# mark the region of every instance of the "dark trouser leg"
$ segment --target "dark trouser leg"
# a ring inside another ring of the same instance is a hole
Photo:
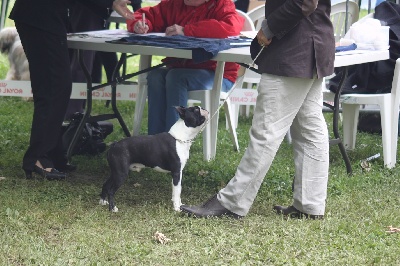
[[[26,152],[23,159],[23,169],[28,170],[32,170],[37,160],[41,162],[44,167],[53,167],[53,163],[47,154],[56,147],[58,141],[65,112],[67,107],[71,92],[71,85],[70,64],[66,36],[58,36],[28,25],[21,23],[15,23],[17,28],[26,54],[29,62],[31,79],[31,83],[34,102],[34,109],[29,147]]]

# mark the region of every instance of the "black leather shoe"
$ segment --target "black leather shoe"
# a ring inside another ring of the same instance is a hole
[[[278,213],[276,214],[281,214],[285,216],[287,216],[291,218],[295,218],[300,219],[304,218],[311,219],[323,219],[324,217],[324,215],[314,215],[308,214],[301,212],[298,210],[293,206],[290,206],[286,207],[277,205],[272,208]]]
[[[221,205],[217,198],[217,195],[215,195],[202,205],[200,206],[191,206],[183,205],[179,207],[181,211],[199,218],[206,218],[217,217],[228,216],[233,218],[238,219],[242,218],[243,216],[238,215],[230,211]]]
[[[66,179],[66,173],[62,172],[59,171],[53,168],[51,168],[53,169],[49,172],[46,171],[46,173],[45,178],[51,181],[54,180],[61,180]]]
[[[67,173],[75,171],[77,168],[76,166],[69,163],[65,163],[67,164],[57,165],[55,165],[55,168],[60,171],[63,172]]]
[[[66,178],[66,174],[57,170],[53,168],[52,167],[51,171],[47,171],[44,169],[35,165],[33,171],[31,171],[25,170],[25,174],[27,179],[32,179],[32,172],[33,172],[49,180],[62,180]]]

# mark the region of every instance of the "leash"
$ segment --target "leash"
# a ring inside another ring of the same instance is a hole
[[[215,115],[219,113],[219,111],[225,103],[229,98],[230,94],[233,92],[236,87],[237,84],[242,82],[244,78],[244,75],[240,76],[233,85],[231,90],[227,93],[227,97],[222,101],[216,111],[211,116],[203,125],[199,132],[193,138],[188,140],[184,140],[176,139],[179,143],[185,144],[186,143],[190,143],[194,142],[194,139],[201,133],[202,133],[205,128],[214,117]]]
[[[219,111],[221,108],[229,98],[229,97],[233,91],[237,88],[237,84],[242,84],[245,74],[243,74],[243,75],[239,77],[233,85],[231,90],[228,92],[227,96],[222,102],[214,113],[207,121],[203,126],[202,128],[194,138],[192,140],[184,141],[184,143],[187,142],[193,142],[193,141],[197,136],[199,134],[200,134],[213,118]],[[262,45],[262,47],[256,56],[253,60],[253,62],[249,65],[250,64],[240,63],[236,63],[242,66],[255,72],[255,73],[262,74],[253,66],[255,66],[255,62],[258,57],[259,57],[266,46]]]
[[[245,74],[245,73],[237,79],[233,85],[231,90],[228,92],[227,96],[222,102],[214,113],[203,125],[200,131],[193,138],[188,140],[184,140],[176,139],[179,143],[185,144],[186,143],[190,143],[194,142],[194,140],[205,128],[214,117],[229,98],[232,92],[236,89],[237,85],[238,84],[242,84]],[[262,74],[253,66],[255,66],[255,62],[258,57],[259,57],[266,46],[262,45],[261,49],[253,60],[253,62],[249,65],[250,64],[240,63],[236,63],[259,74]]]

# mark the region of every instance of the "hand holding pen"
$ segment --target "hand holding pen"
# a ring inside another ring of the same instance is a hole
[[[138,20],[135,25],[134,28],[135,33],[142,34],[144,34],[148,32],[149,28],[146,22],[145,15],[145,13],[142,13],[142,20]]]

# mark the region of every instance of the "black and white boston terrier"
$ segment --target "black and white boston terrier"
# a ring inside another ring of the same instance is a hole
[[[103,185],[100,200],[101,205],[109,204],[109,210],[116,213],[119,209],[115,206],[114,197],[115,193],[123,183],[130,170],[139,172],[142,168],[149,167],[161,172],[171,173],[172,177],[172,195],[173,207],[175,211],[179,211],[182,204],[181,199],[181,190],[182,172],[189,157],[189,151],[193,140],[202,129],[208,118],[209,112],[198,106],[186,108],[184,107],[175,107],[179,114],[180,118],[172,127],[170,131],[154,135],[136,136],[126,138],[111,145],[107,154],[107,158],[111,173],[110,176]]]

